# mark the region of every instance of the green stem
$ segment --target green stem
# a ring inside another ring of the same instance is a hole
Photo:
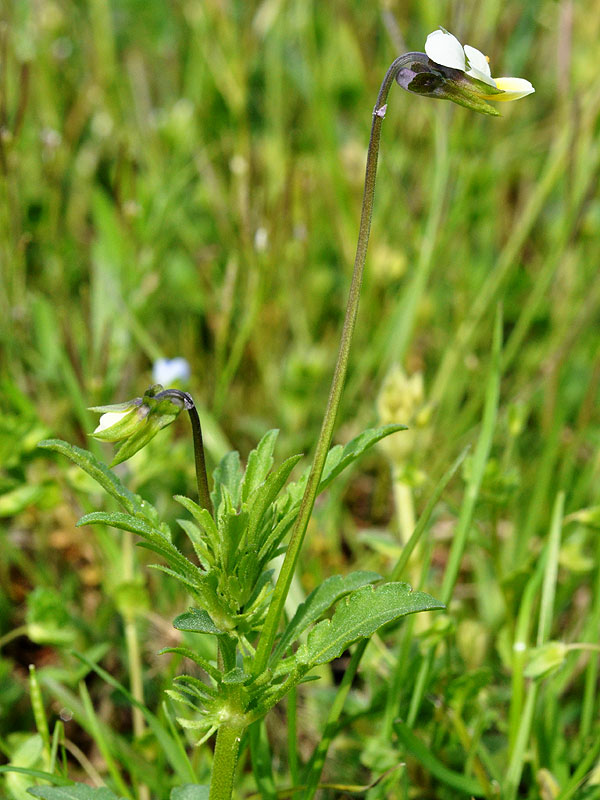
[[[201,426],[199,416],[195,404],[192,407],[187,409],[192,426],[195,458],[195,467],[198,493],[201,505],[208,510],[211,515],[213,515],[213,509],[209,491]]]
[[[192,397],[189,393],[176,389],[167,389],[158,393],[154,398],[164,398],[162,397],[174,398],[181,403],[188,412],[190,419],[192,428],[194,448],[197,487],[200,504],[213,516],[213,509],[209,490],[202,433],[199,415]]]
[[[209,796],[209,800],[231,800],[235,770],[239,754],[241,738],[247,723],[240,718],[223,723],[218,729],[214,754]]]
[[[382,82],[374,111],[367,159],[364,190],[359,233],[353,273],[336,365],[326,409],[311,470],[298,514],[258,645],[253,674],[258,675],[266,669],[277,632],[281,616],[312,511],[324,465],[330,445],[347,369],[351,343],[357,315],[362,279],[370,232],[381,128],[386,110],[386,100],[392,84],[402,66],[411,60],[413,54],[404,54],[396,59],[389,68]]]

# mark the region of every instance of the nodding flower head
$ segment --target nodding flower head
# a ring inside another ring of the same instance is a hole
[[[101,413],[99,424],[91,435],[97,439],[110,442],[123,442],[111,464],[113,466],[126,460],[143,447],[163,428],[172,423],[183,409],[188,407],[187,394],[176,390],[163,391],[161,384],[155,384],[146,391],[143,397],[138,397],[124,403],[90,408],[90,410]]]
[[[492,78],[488,58],[477,49],[468,45],[462,46],[458,39],[443,28],[429,34],[425,46],[425,53],[407,53],[407,62],[399,71],[396,79],[400,86],[408,91],[436,98],[447,99],[481,113],[498,116],[498,111],[486,101],[507,101],[519,99],[536,91],[531,83],[525,79],[509,77]]]

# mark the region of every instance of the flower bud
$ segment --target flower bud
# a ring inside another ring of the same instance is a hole
[[[91,435],[100,440],[112,442],[123,442],[111,464],[113,466],[126,460],[147,444],[161,429],[172,423],[186,406],[186,393],[175,390],[163,391],[161,384],[155,384],[148,389],[143,396],[118,404],[90,408],[90,410],[102,413],[98,426]]]

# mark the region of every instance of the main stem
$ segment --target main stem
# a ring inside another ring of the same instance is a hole
[[[259,642],[254,663],[254,674],[258,675],[266,670],[281,616],[317,494],[322,473],[331,441],[346,374],[352,337],[356,320],[371,224],[381,128],[386,110],[386,101],[391,86],[400,68],[411,59],[411,54],[404,54],[394,61],[384,77],[373,113],[373,120],[367,158],[364,190],[359,233],[354,268],[337,360],[325,413],[310,473],[300,507]]]
[[[219,728],[217,735],[213,760],[213,766],[210,787],[209,800],[231,800],[233,784],[240,746],[241,737],[246,726],[240,721],[226,721]]]

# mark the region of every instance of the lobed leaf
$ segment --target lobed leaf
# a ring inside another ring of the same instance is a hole
[[[328,578],[310,593],[306,600],[299,605],[293,618],[287,626],[272,655],[272,660],[277,661],[288,648],[309,626],[315,622],[338,600],[365,585],[373,583],[381,579],[381,575],[377,573],[368,571],[357,571],[344,576],[332,576]]]
[[[317,624],[309,634],[307,642],[299,648],[296,655],[298,662],[310,667],[326,663],[339,656],[351,644],[359,639],[368,638],[382,626],[406,615],[422,611],[445,608],[443,604],[423,592],[415,591],[406,583],[388,583],[375,588],[370,585],[364,586],[346,597],[339,602],[331,620],[325,620]]]

